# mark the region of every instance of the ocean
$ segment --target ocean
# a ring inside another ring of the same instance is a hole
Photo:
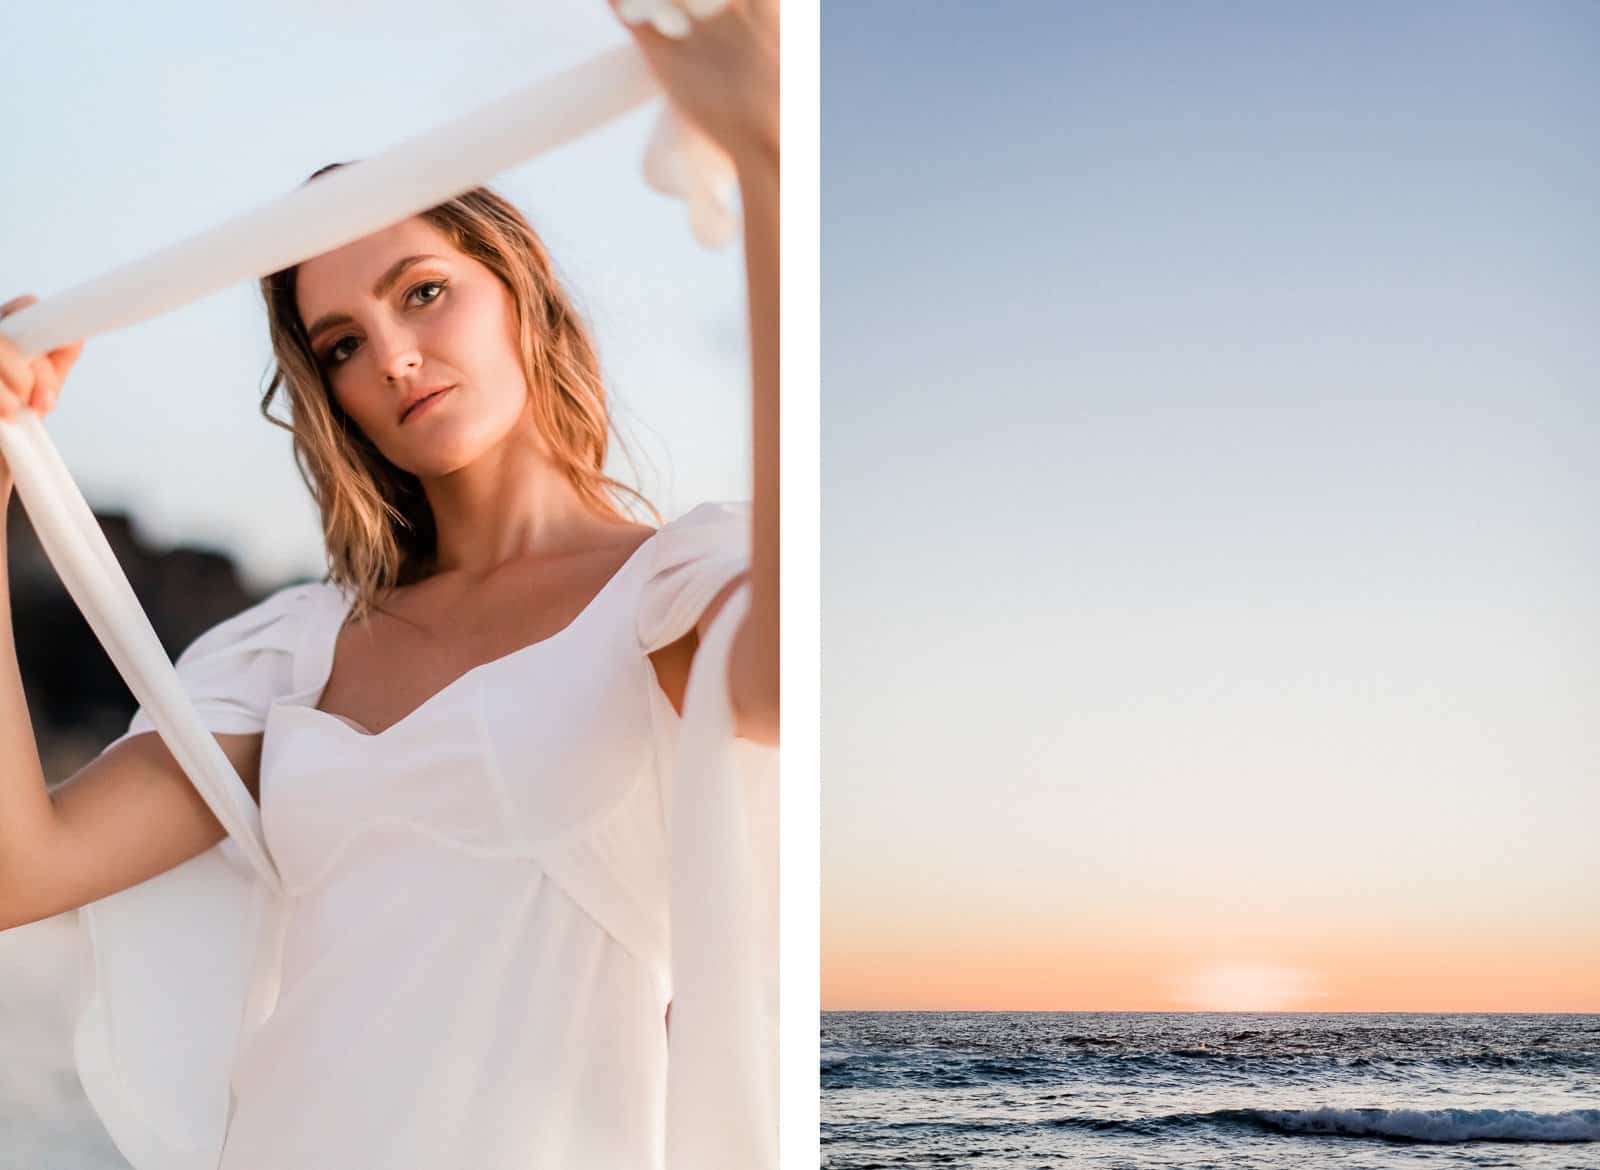
[[[982,1169],[1056,1167],[1260,1170],[1514,1167],[1523,1170],[1600,1170],[1600,1015],[1456,1014],[833,1012],[821,1016],[822,1166],[828,1170],[948,1166]]]

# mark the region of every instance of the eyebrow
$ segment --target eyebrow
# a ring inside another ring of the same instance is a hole
[[[440,260],[444,258],[430,254],[416,254],[400,258],[382,274],[373,286],[372,295],[376,298],[382,298],[398,280],[405,270],[413,264],[425,260]],[[353,319],[346,313],[330,313],[324,315],[308,328],[307,334],[308,339],[314,341],[321,332],[334,326],[352,323]]]

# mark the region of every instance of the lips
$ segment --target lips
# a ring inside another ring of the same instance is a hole
[[[399,421],[403,424],[419,407],[437,397],[455,388],[454,384],[436,387],[421,389],[410,398],[403,409]]]

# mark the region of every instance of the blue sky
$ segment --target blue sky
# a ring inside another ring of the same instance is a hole
[[[480,0],[449,6],[404,0],[216,6],[189,2],[137,8],[95,0],[77,5],[23,5],[7,18],[7,181],[0,193],[0,301],[30,290],[42,298],[270,201],[327,161],[366,157],[626,39],[603,0],[536,4]],[[612,470],[641,485],[669,518],[704,500],[748,498],[748,382],[742,261],[737,247],[707,253],[692,240],[683,206],[645,187],[639,165],[656,114],[653,108],[489,182],[529,215],[594,328],[622,430],[642,459],[639,480],[620,462]],[[233,552],[259,588],[324,569],[315,511],[293,467],[287,438],[256,413],[270,354],[259,294],[250,282],[144,324],[90,341],[46,425],[92,506],[131,509],[142,533],[157,543],[196,541]]]
[[[827,5],[823,28],[823,1006],[895,1006],[885,971],[907,955],[906,993],[939,994],[928,957],[963,945],[994,957],[1022,937],[1175,939],[1216,916],[1216,961],[1271,963],[1285,941],[1337,923],[1353,954],[1383,934],[1515,948],[1579,946],[1591,985],[1600,985],[1599,863],[1591,844],[1600,769],[1600,536],[1596,527],[1600,286],[1599,7],[1588,3],[1041,4],[885,3]],[[1100,1007],[1078,975],[1039,960],[1065,1006]],[[1339,963],[1311,974],[1338,995]]]

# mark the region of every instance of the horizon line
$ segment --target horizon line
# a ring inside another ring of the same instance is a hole
[[[845,1014],[1087,1014],[1278,1015],[1553,1015],[1600,1016],[1600,1010],[1536,1010],[1522,1009],[1500,1010],[1447,1010],[1425,1011],[1400,1009],[1346,1010],[1307,1009],[1297,1010],[1269,1009],[1097,1009],[917,1008],[821,1008],[820,1015]]]

